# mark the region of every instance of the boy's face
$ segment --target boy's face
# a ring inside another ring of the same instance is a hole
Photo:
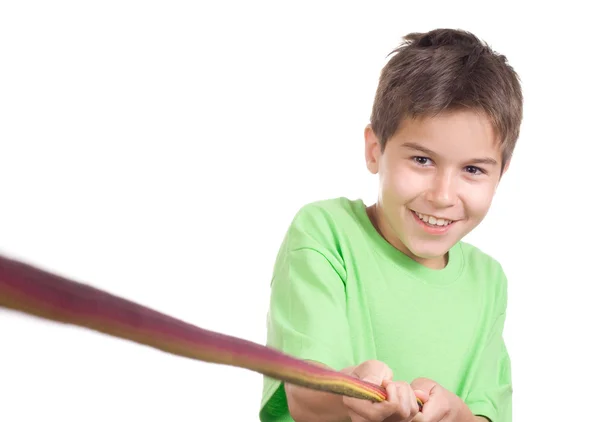
[[[470,111],[459,111],[434,117],[405,121],[395,135],[388,140],[383,154],[380,149],[379,141],[369,126],[365,131],[367,168],[373,173],[379,175],[380,185],[375,217],[379,231],[391,244],[414,259],[432,268],[442,268],[445,264],[445,256],[449,249],[478,225],[487,214],[501,176],[501,150],[490,123],[483,115]]]

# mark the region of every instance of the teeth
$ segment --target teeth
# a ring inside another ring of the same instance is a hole
[[[444,226],[446,226],[454,221],[450,220],[449,220],[438,218],[431,216],[419,213],[417,213],[417,214],[421,220],[431,225]]]

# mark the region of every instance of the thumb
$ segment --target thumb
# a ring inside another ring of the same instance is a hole
[[[383,376],[379,375],[376,375],[370,374],[366,376],[361,380],[380,386],[382,385],[384,379]]]
[[[417,378],[410,384],[417,398],[424,404],[429,400],[433,390],[437,384],[437,383],[429,379],[425,378]]]
[[[411,387],[415,390],[419,390],[426,393],[430,396],[432,389],[438,384],[434,381],[426,378],[418,378],[412,381],[411,383]]]
[[[419,389],[415,389],[417,390],[414,390],[415,396],[424,404],[429,400],[430,396],[431,395],[427,392]]]

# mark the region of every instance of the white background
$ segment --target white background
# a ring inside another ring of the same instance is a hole
[[[525,97],[525,120],[515,157],[486,222],[466,239],[500,260],[509,276],[509,313],[505,335],[513,360],[515,421],[596,420],[599,369],[598,246],[598,120],[599,74],[594,13],[575,1],[525,11],[520,3],[392,2],[218,2],[104,1],[100,2],[64,1],[4,1],[0,7],[0,252],[93,285],[209,329],[264,343],[271,268],[282,237],[296,210],[306,202],[336,196],[375,200],[376,179],[364,169],[362,130],[368,119],[380,67],[405,33],[443,27],[469,29],[507,56],[522,78]],[[0,311],[0,418],[1,422],[74,421],[256,421],[263,382],[259,373],[188,360],[91,332]]]

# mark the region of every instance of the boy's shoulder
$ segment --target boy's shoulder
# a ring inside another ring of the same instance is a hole
[[[299,208],[296,212],[290,225],[290,233],[300,232],[306,235],[315,236],[325,239],[330,239],[352,231],[356,229],[364,228],[364,219],[366,215],[365,203],[360,199],[350,199],[346,197],[335,197],[331,198],[318,200],[307,203]]]
[[[306,203],[298,209],[294,220],[310,217],[317,218],[324,218],[333,216],[338,217],[345,215],[350,216],[354,216],[358,210],[364,207],[364,202],[360,199],[351,199],[341,196],[339,197],[327,198]]]
[[[479,263],[483,265],[492,266],[500,266],[500,262],[490,254],[482,249],[482,248],[464,240],[460,241],[461,248],[465,257],[474,263]]]
[[[374,258],[371,249],[378,246],[382,240],[377,239],[377,233],[367,214],[367,207],[362,199],[355,199],[339,196],[306,203],[298,208],[289,225],[280,248],[277,260],[283,262],[295,251],[311,250],[325,257],[331,262],[338,264],[341,271],[348,260],[366,262]]]
[[[466,265],[476,270],[481,269],[482,267],[502,272],[503,270],[502,266],[498,259],[497,259],[479,247],[473,244],[463,240],[459,242]]]
[[[463,271],[465,276],[483,286],[494,294],[499,301],[501,306],[505,306],[507,298],[507,278],[502,265],[499,260],[494,257],[480,248],[464,240],[459,242],[463,257],[464,267]]]

